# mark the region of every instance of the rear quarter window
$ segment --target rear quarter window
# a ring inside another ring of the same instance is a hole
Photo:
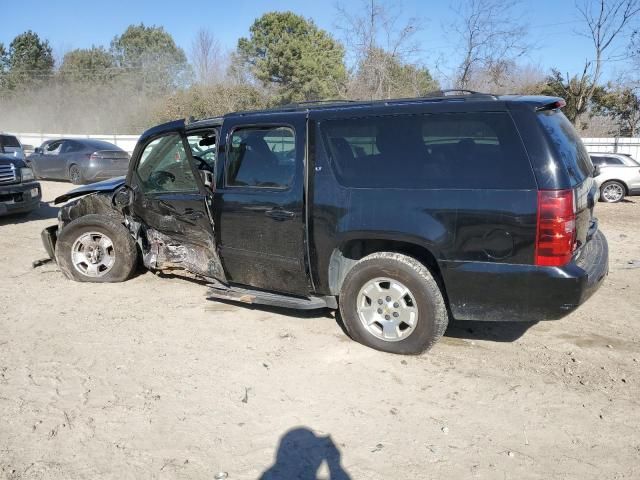
[[[394,115],[333,120],[325,120],[320,123],[321,136],[339,181],[343,185],[356,188],[493,189],[524,189],[535,188],[535,179],[527,156],[511,117],[505,112],[475,112],[471,113],[440,113],[413,115]]]
[[[593,164],[583,144],[574,127],[561,111],[557,110],[538,112],[538,118],[544,129],[547,136],[550,140],[556,152],[557,156],[568,172],[572,187],[581,183],[593,173]]]

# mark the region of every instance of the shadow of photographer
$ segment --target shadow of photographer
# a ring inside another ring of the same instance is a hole
[[[340,452],[330,436],[318,436],[308,428],[299,427],[290,430],[281,437],[274,465],[267,470],[261,475],[260,480],[317,480],[319,471],[323,463],[325,463],[329,474],[328,479],[333,480],[350,480],[351,478],[341,465],[341,456]]]

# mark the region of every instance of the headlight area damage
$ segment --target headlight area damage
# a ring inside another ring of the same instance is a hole
[[[105,225],[113,221],[124,226],[136,245],[136,258],[141,258],[145,268],[157,271],[186,271],[214,282],[227,282],[215,244],[212,218],[205,218],[206,222],[211,226],[209,231],[205,231],[201,228],[190,228],[188,223],[179,221],[172,215],[160,215],[154,220],[165,226],[171,233],[171,237],[151,227],[141,219],[131,215],[130,208],[132,192],[123,184],[107,191],[93,191],[62,206],[58,214],[58,224],[49,227],[41,232],[42,240],[49,257],[60,263],[56,245],[63,231],[72,227],[76,221],[89,215],[105,218]],[[74,196],[75,191],[57,198],[54,203],[61,203]]]

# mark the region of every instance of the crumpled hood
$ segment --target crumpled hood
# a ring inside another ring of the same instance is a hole
[[[70,191],[58,197],[54,200],[54,204],[57,204],[65,202],[71,199],[93,193],[102,192],[111,192],[116,190],[120,187],[125,184],[125,177],[121,176],[98,182],[85,185]]]

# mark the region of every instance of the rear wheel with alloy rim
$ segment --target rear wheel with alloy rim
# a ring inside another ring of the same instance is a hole
[[[346,330],[354,340],[376,349],[392,353],[407,354],[417,354],[429,349],[443,334],[449,320],[443,296],[438,284],[428,268],[414,258],[402,254],[389,252],[378,252],[363,258],[351,269],[345,278],[340,296],[340,310]]]
[[[371,280],[362,287],[358,295],[357,312],[360,320],[365,329],[373,336],[382,340],[393,342],[400,341],[408,337],[414,330],[419,319],[419,311],[413,294],[406,286],[399,281],[384,277],[380,277]]]

